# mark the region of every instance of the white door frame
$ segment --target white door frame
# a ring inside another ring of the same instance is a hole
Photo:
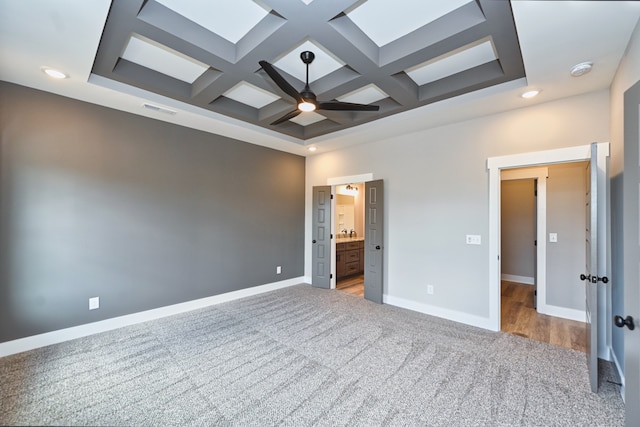
[[[489,324],[491,330],[500,331],[500,298],[501,272],[499,255],[500,251],[500,228],[501,224],[500,211],[500,193],[501,171],[505,169],[540,166],[558,163],[565,163],[590,160],[591,154],[591,145],[585,145],[580,146],[488,158],[487,167],[489,171],[489,281]],[[598,216],[599,220],[598,241],[599,257],[598,268],[599,274],[608,276],[609,268],[607,260],[608,238],[608,214],[607,210],[609,182],[607,163],[610,151],[610,143],[598,143],[598,193],[602,202],[598,206]],[[599,357],[609,360],[609,348],[608,337],[611,335],[606,333],[611,327],[607,309],[611,302],[606,289],[601,289],[599,293],[599,311],[602,310],[601,322],[598,327],[603,339],[598,348]],[[543,303],[540,297],[538,304]]]
[[[364,174],[327,178],[326,185],[332,185],[332,194],[335,194],[335,187],[339,185],[344,185],[356,183],[363,183],[369,181],[373,181],[374,179],[373,173],[368,173]],[[331,217],[331,233],[334,237],[331,246],[331,270],[333,275],[330,281],[330,288],[335,290],[336,284],[336,253],[335,236],[337,235],[335,227],[335,198],[331,200],[332,219]]]

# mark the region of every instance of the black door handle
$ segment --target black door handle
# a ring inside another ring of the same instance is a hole
[[[604,282],[602,283],[607,284],[609,280],[607,276],[601,277],[593,276],[593,277],[590,275],[580,274],[580,277],[579,275],[581,281],[587,280],[593,283],[597,283],[599,281]]]
[[[374,248],[377,250],[380,250],[381,249],[380,245],[378,245]]]
[[[634,330],[635,328],[634,320],[632,316],[627,316],[626,318],[622,318],[622,316],[616,315],[614,318],[614,322],[616,326],[622,328],[626,325],[630,330]]]
[[[315,238],[313,241],[312,239],[312,243],[315,244],[316,242]]]

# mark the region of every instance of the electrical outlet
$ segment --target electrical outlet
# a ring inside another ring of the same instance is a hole
[[[432,295],[434,294],[434,286],[432,285],[427,285],[427,294]]]
[[[93,298],[89,298],[89,310],[93,310],[98,309],[100,304],[99,301],[99,297],[91,297]]]
[[[276,269],[276,274],[281,274],[282,270],[281,266],[277,266]]]

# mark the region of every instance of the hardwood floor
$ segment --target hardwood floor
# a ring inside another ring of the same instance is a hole
[[[586,352],[586,329],[584,323],[546,315],[540,314],[533,308],[533,286],[511,282],[503,281],[501,285],[501,328],[503,332],[509,333],[579,351]],[[336,285],[337,290],[361,297],[364,297],[364,274],[339,280]]]
[[[533,308],[533,286],[511,282],[503,281],[501,285],[501,331],[579,351],[586,352],[586,328],[584,323],[540,314]]]
[[[362,297],[364,296],[364,275],[362,274],[339,280],[336,284],[336,289],[343,292]]]

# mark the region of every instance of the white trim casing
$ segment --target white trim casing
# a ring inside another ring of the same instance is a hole
[[[304,276],[285,280],[231,292],[140,312],[77,326],[27,337],[11,341],[0,343],[0,357],[6,356],[79,338],[165,317],[247,297],[303,283]]]
[[[349,184],[366,182],[375,180],[374,179],[373,173],[365,173],[367,174],[353,175],[349,176],[337,177],[328,178],[326,185],[330,185],[332,186]]]
[[[589,160],[591,156],[590,145],[580,146],[488,158],[487,167],[489,171],[489,278],[490,282],[489,301],[489,330],[500,331],[500,281],[501,273],[499,256],[500,252],[500,191],[501,171],[505,169],[529,167],[559,163],[564,163]],[[607,225],[608,219],[606,215],[608,192],[607,159],[610,154],[610,143],[598,143],[598,162],[599,184],[598,193],[602,198],[603,203],[599,203],[598,218],[602,220],[603,225],[599,227],[599,254],[598,270],[600,275],[606,275],[608,271],[607,258]],[[610,327],[609,320],[603,314],[605,325],[599,325],[601,336],[606,336],[605,331]],[[609,353],[603,346],[599,346],[599,357],[605,357]],[[537,301],[540,305],[541,296],[539,293]],[[603,300],[607,294],[603,291]],[[605,302],[610,305],[610,300]],[[544,241],[544,238],[537,241]]]
[[[374,173],[367,173],[363,174],[338,177],[328,177],[326,185],[332,186],[331,193],[334,194],[336,190],[335,186],[350,184],[356,184],[368,182],[374,180]],[[336,251],[335,239],[332,243],[330,251],[332,277],[330,280],[330,289],[336,289],[337,278]],[[336,209],[336,202],[335,198],[332,198],[331,203],[331,230],[330,232],[333,237],[337,235],[336,225],[334,220]]]

